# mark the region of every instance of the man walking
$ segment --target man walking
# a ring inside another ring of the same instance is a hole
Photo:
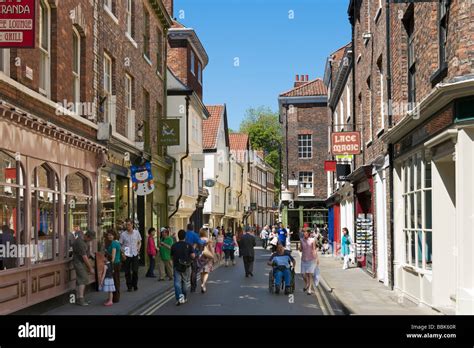
[[[245,277],[253,276],[253,267],[255,255],[254,248],[256,245],[256,241],[254,236],[250,232],[247,228],[240,241],[240,253],[243,257],[245,272]]]
[[[187,232],[181,229],[178,233],[178,242],[174,244],[171,248],[171,255],[173,260],[174,278],[174,284],[176,303],[178,306],[187,302],[186,294],[186,284],[188,272],[189,265],[195,260],[195,256],[193,249],[185,240]]]
[[[284,247],[286,247],[286,242],[288,233],[286,229],[284,228],[282,223],[280,222],[278,226],[279,226],[278,231],[277,229],[278,238],[278,242]]]
[[[95,239],[95,232],[89,230],[84,236],[80,236],[76,239],[74,241],[72,245],[73,263],[74,268],[76,273],[76,286],[77,284],[76,294],[77,298],[75,304],[82,306],[87,306],[88,304],[84,298],[85,287],[89,281],[89,273],[94,274],[94,269],[89,259],[88,254],[88,248],[87,243]]]
[[[131,219],[127,218],[125,221],[126,226],[126,230],[121,233],[119,241],[126,257],[124,268],[125,268],[125,274],[127,287],[129,292],[133,290],[138,291],[138,276],[139,258],[139,254],[141,247],[141,242],[142,238],[138,230],[134,229],[134,225]]]
[[[161,231],[161,239],[159,245],[161,263],[160,264],[160,273],[161,279],[159,280],[164,280],[165,273],[169,280],[173,280],[173,271],[170,251],[174,242],[172,237],[170,237],[169,233],[169,229],[168,231],[166,228]]]
[[[199,251],[197,248],[198,245],[203,245],[204,244],[199,237],[199,236],[194,230],[193,224],[187,224],[187,230],[185,233],[185,242],[192,247],[193,252],[196,257],[192,259],[191,268],[191,277],[190,281],[191,285],[191,292],[195,292],[197,285],[197,279],[198,269],[197,260],[199,255]]]

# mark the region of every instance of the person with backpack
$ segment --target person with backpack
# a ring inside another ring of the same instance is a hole
[[[224,243],[222,248],[224,252],[225,256],[225,267],[229,267],[229,259],[231,260],[233,265],[235,265],[236,264],[235,259],[235,247],[237,244],[236,238],[230,230],[229,232],[227,232],[224,239]]]
[[[171,250],[171,256],[173,260],[174,280],[174,287],[175,291],[176,305],[178,306],[187,302],[186,283],[191,265],[196,256],[193,248],[190,244],[185,241],[186,235],[186,231],[182,230],[179,230],[178,235],[178,242],[172,245]]]

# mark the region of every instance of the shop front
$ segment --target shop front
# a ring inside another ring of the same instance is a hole
[[[472,223],[474,200],[473,168],[474,158],[474,99],[472,92],[474,80],[470,79],[452,86],[447,85],[428,97],[426,103],[420,106],[420,118],[403,123],[386,137],[393,142],[394,176],[394,286],[402,295],[419,304],[434,307],[444,313],[453,314],[474,314],[474,279],[472,268],[473,229]],[[472,95],[467,97],[458,95],[465,93]],[[450,91],[455,92],[458,98],[454,98]]]
[[[0,205],[1,239],[3,250],[9,251],[0,261],[0,314],[6,314],[52,298],[75,288],[75,274],[71,262],[70,245],[74,228],[78,226],[82,229],[96,230],[97,222],[98,172],[105,148],[71,132],[53,125],[36,116],[32,116],[3,102],[0,106],[0,185]],[[91,252],[96,251],[96,243],[91,244]]]

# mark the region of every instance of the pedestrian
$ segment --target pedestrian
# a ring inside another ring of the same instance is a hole
[[[186,231],[182,230],[178,230],[178,242],[173,244],[171,250],[171,254],[173,262],[174,278],[174,284],[176,303],[178,306],[187,302],[186,284],[189,272],[189,269],[195,258],[195,254],[193,248],[190,244],[185,241],[186,235]]]
[[[271,249],[272,253],[276,252],[277,247],[278,243],[278,235],[276,232],[276,228],[273,228],[269,239],[270,241]]]
[[[85,287],[89,282],[89,276],[88,272],[93,275],[94,269],[89,259],[87,243],[95,239],[95,232],[91,231],[87,231],[83,237],[79,237],[74,241],[72,246],[73,250],[73,264],[76,274],[76,283],[77,287],[76,294],[77,297],[75,303],[81,306],[87,306],[88,302],[85,301],[84,297]]]
[[[216,240],[216,248],[217,262],[220,265],[222,263],[223,257],[223,251],[224,239],[224,235],[221,230],[220,232],[219,230]]]
[[[107,292],[108,296],[106,302],[104,302],[104,306],[113,306],[113,294],[116,290],[114,283],[113,275],[113,271],[112,256],[108,253],[106,257],[106,261],[104,264],[104,269],[102,273],[102,278],[100,282],[99,290],[103,292]]]
[[[260,238],[262,241],[262,247],[266,250],[268,242],[269,232],[269,227],[267,224],[262,230],[260,234]]]
[[[201,242],[198,247],[199,251],[199,255],[197,255],[198,272],[201,276],[201,292],[204,293],[207,291],[206,286],[209,275],[213,270],[214,254],[214,247],[211,239],[209,238],[205,229],[201,229],[199,235],[200,240]]]
[[[241,244],[240,249],[240,253],[243,257],[245,273],[245,277],[253,276],[253,267],[255,256],[254,248],[256,245],[255,237],[251,233],[249,229],[246,229],[244,234],[241,239],[240,244]]]
[[[239,228],[237,229],[236,238],[238,250],[238,254],[239,258],[243,256],[242,255],[240,251],[240,242],[243,235],[243,229],[241,228]]]
[[[344,270],[349,268],[350,247],[352,243],[349,233],[348,229],[345,227],[341,230],[343,231],[343,235],[341,243],[342,245],[342,253],[344,260],[343,268]]]
[[[237,244],[236,237],[231,233],[233,232],[227,232],[224,239],[223,249],[225,257],[225,267],[229,267],[229,261],[230,259],[233,265],[235,265],[236,264],[235,259],[235,247]]]
[[[311,230],[307,229],[304,231],[304,235],[300,245],[300,251],[302,252],[301,261],[301,272],[303,276],[305,282],[305,286],[303,291],[307,291],[307,295],[311,295],[314,283],[313,277],[316,270],[316,266],[319,265],[319,260],[318,258],[315,239],[310,237],[310,231]]]
[[[141,243],[142,239],[140,234],[138,230],[134,229],[134,225],[131,219],[127,218],[125,221],[126,230],[121,233],[119,240],[123,250],[126,257],[124,268],[125,268],[125,275],[127,287],[129,292],[138,290],[138,276],[139,258],[139,254],[141,247]]]
[[[191,292],[195,292],[197,285],[197,277],[198,271],[197,258],[199,254],[197,247],[202,243],[198,234],[194,231],[194,227],[191,223],[187,225],[187,229],[186,233],[185,240],[193,249],[193,251],[196,256],[193,260],[191,266],[191,275],[190,279],[191,287]]]
[[[155,235],[156,229],[152,227],[148,229],[147,253],[149,260],[149,268],[146,274],[146,277],[151,278],[156,278],[156,275],[154,274],[155,264],[155,258],[157,254],[157,250],[155,242]]]
[[[114,229],[108,229],[107,234],[108,244],[106,248],[106,254],[111,256],[113,271],[113,275],[115,290],[113,293],[113,297],[112,301],[117,304],[120,300],[120,280],[121,260],[122,262],[121,253],[121,248],[120,244],[117,240],[117,235]]]
[[[171,249],[174,242],[172,238],[169,234],[169,230],[164,229],[161,234],[161,238],[159,246],[159,256],[161,260],[160,264],[160,273],[161,279],[159,280],[164,280],[164,275],[166,275],[169,281],[173,280],[173,272],[171,256]]]
[[[282,223],[280,221],[277,232],[278,236],[278,242],[284,247],[286,247],[287,241],[288,232],[287,231],[284,227]]]

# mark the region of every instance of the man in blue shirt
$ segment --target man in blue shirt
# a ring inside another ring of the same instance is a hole
[[[279,223],[279,227],[277,231],[279,243],[284,247],[286,247],[287,231],[283,226],[281,222]]]
[[[198,250],[196,246],[205,244],[205,242],[200,239],[198,234],[194,230],[193,224],[188,224],[185,238],[185,242],[190,245],[193,249],[194,253],[197,256],[192,260],[191,269],[191,274],[190,279],[191,287],[190,291],[195,293],[197,285],[197,279],[198,269],[197,260],[200,253],[199,248]]]

